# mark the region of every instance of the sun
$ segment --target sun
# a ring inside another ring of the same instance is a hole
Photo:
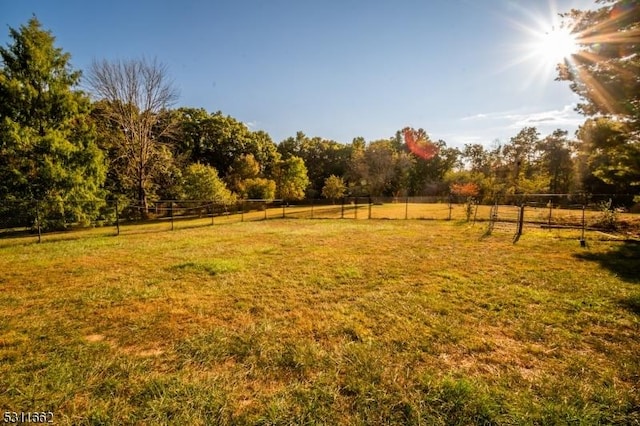
[[[572,55],[576,54],[579,50],[576,36],[568,28],[560,27],[553,27],[547,31],[542,31],[533,35],[531,46],[533,50],[532,57],[548,65],[554,66],[557,64],[571,59]]]
[[[505,62],[500,71],[516,66],[521,73],[520,86],[524,88],[534,85],[544,85],[556,77],[560,66],[574,67],[585,54],[585,35],[576,24],[566,19],[566,15],[558,11],[555,5],[556,0],[548,0],[549,8],[546,12],[530,9],[523,5],[517,9],[522,16],[518,20],[511,16],[505,16],[505,20],[516,30],[510,35],[511,40],[504,45],[512,56],[510,61]]]
[[[557,71],[558,64],[573,64],[577,56],[582,54],[582,40],[580,35],[573,27],[564,25],[559,18],[546,19],[536,16],[532,16],[532,24],[526,25],[521,22],[515,23],[522,35],[521,41],[513,46],[517,53],[509,66],[523,65],[527,67],[527,73],[523,75],[522,83],[524,87],[537,82],[549,81]]]

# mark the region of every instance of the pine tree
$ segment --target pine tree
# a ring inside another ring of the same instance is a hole
[[[18,201],[29,201],[27,220],[35,220],[35,200],[41,201],[41,224],[50,227],[60,227],[67,223],[86,222],[94,218],[104,202],[102,187],[106,170],[102,154],[95,142],[95,130],[89,117],[90,99],[76,88],[82,73],[70,69],[70,55],[54,45],[55,39],[51,32],[44,30],[38,20],[34,17],[17,30],[10,27],[11,44],[0,48],[0,118],[0,198],[5,215],[11,215],[11,210],[26,208]]]

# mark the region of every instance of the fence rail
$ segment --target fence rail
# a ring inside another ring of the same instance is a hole
[[[348,197],[337,200],[318,199],[287,202],[280,200],[243,200],[233,204],[222,204],[207,200],[157,200],[145,206],[126,200],[80,200],[70,201],[0,200],[0,237],[22,235],[36,237],[41,241],[43,234],[82,228],[91,228],[98,232],[113,234],[160,231],[179,228],[282,218],[309,219],[401,219],[448,220],[487,223],[489,232],[497,227],[515,233],[514,242],[521,235],[525,226],[536,226],[548,229],[579,229],[584,240],[584,231],[596,229],[611,232],[637,232],[640,227],[640,214],[618,208],[606,196],[590,197],[583,194],[570,194],[558,195],[540,194],[523,196],[506,197],[490,205],[476,204],[474,200],[462,197]]]

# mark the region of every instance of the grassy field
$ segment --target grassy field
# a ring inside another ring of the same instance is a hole
[[[599,234],[588,234],[589,245],[582,249],[574,237],[554,231],[528,231],[516,246],[511,243],[511,231],[497,229],[487,237],[484,225],[459,222],[360,220],[276,220],[223,223],[216,218],[216,225],[155,232],[154,225],[115,237],[95,231],[47,236],[42,244],[32,244],[32,238],[0,239],[0,411],[53,411],[56,424],[353,424],[640,424],[640,244],[600,240]]]

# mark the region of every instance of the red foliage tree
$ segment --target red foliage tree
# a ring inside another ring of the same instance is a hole
[[[474,197],[478,195],[480,191],[479,186],[475,183],[469,182],[467,183],[453,183],[450,188],[452,194],[460,196],[469,197]]]

